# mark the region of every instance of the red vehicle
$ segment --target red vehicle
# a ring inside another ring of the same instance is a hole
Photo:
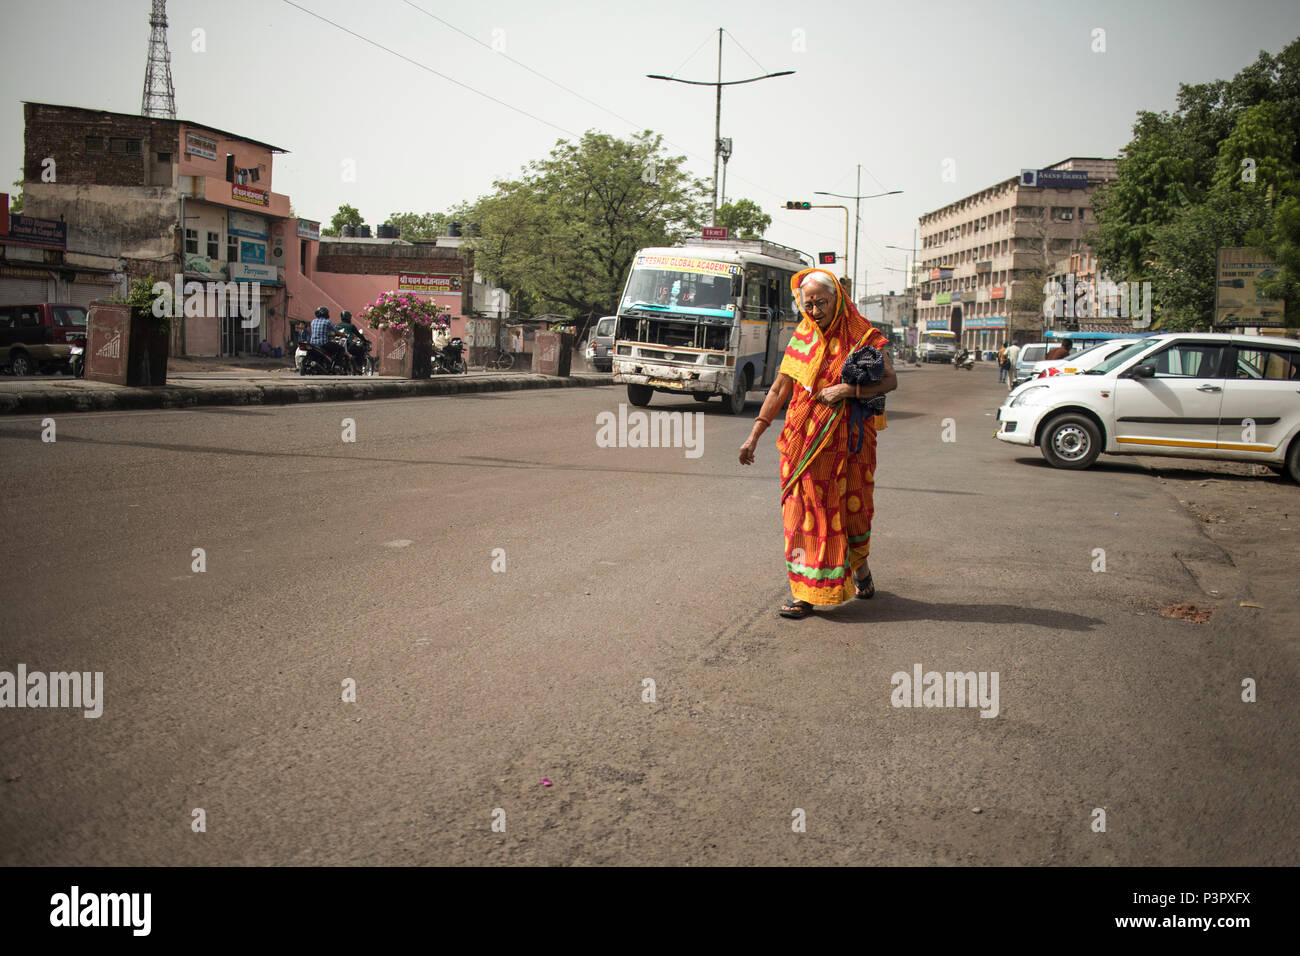
[[[0,368],[6,368],[16,376],[29,375],[39,371],[48,374],[58,371],[72,372],[69,361],[73,342],[86,339],[86,307],[68,303],[41,303],[26,305],[0,305]]]

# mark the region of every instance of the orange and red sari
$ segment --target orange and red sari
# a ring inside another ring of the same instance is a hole
[[[817,606],[835,605],[854,597],[853,575],[869,555],[876,459],[876,432],[885,426],[883,414],[867,420],[861,452],[849,454],[848,402],[829,405],[815,400],[823,389],[840,383],[844,360],[864,344],[883,349],[888,343],[885,335],[871,325],[844,296],[837,281],[836,315],[825,334],[803,310],[799,286],[813,272],[826,270],[806,269],[792,277],[791,288],[803,314],[786,350],[779,372],[794,378],[794,388],[777,446],[780,458],[786,562],[793,598]]]

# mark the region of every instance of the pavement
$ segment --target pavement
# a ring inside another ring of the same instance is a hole
[[[38,414],[139,409],[172,409],[190,407],[292,404],[551,388],[582,387],[612,384],[612,374],[576,370],[567,378],[529,373],[476,370],[464,375],[441,375],[428,379],[415,380],[372,376],[300,376],[282,360],[170,360],[166,386],[134,388],[76,379],[63,375],[41,375],[19,378],[0,376],[0,414]]]
[[[1300,708],[1296,697],[1300,488],[1272,475],[1176,459],[1106,458],[1083,473],[1048,468],[1038,453],[995,441],[996,369],[903,368],[880,442],[872,557],[878,595],[792,622],[775,614],[786,596],[774,428],[747,469],[735,460],[759,401],[738,418],[686,398],[656,396],[651,410],[699,414],[701,449],[605,447],[599,418],[627,402],[622,388],[604,387],[269,406],[109,412],[56,417],[57,440],[46,442],[40,415],[0,420],[0,482],[7,547],[0,552],[0,670],[102,672],[102,717],[65,709],[0,709],[0,865],[443,864],[1296,865]],[[997,716],[969,707],[895,707],[896,677],[917,668],[1000,676]]]

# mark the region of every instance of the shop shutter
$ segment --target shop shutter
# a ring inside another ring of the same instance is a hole
[[[36,304],[48,301],[47,294],[48,281],[44,279],[8,277],[0,277],[0,304]]]
[[[62,301],[88,308],[92,301],[105,300],[112,296],[116,290],[116,285],[78,281],[64,286],[67,290],[66,297]]]

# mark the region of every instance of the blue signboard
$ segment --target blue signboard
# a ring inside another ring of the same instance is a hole
[[[65,222],[38,218],[17,214],[9,214],[9,226],[8,239],[16,243],[24,243],[59,249],[66,249],[67,226]]]
[[[1030,169],[1023,169],[1020,176],[1020,185],[1026,187],[1051,188],[1086,188],[1088,184],[1088,176],[1087,171]]]
[[[245,263],[266,264],[266,243],[240,239],[239,245],[240,249],[239,254],[240,261]]]

